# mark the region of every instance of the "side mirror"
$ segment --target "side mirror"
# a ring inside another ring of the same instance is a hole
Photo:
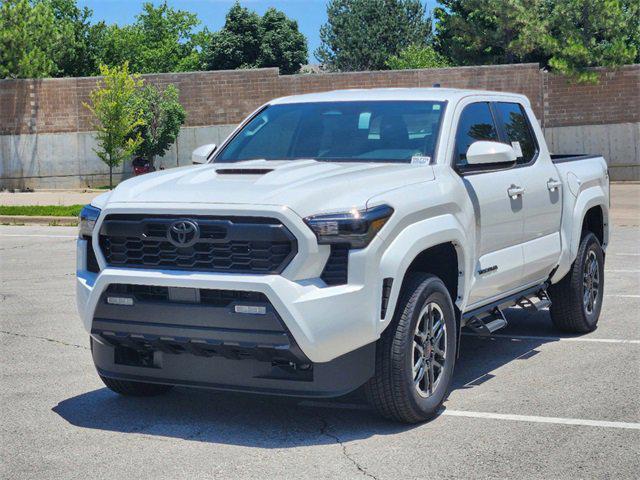
[[[216,144],[207,144],[199,147],[192,151],[192,162],[195,166],[195,164],[203,164],[208,162],[212,155],[215,151],[217,147]]]
[[[481,165],[499,163],[512,163],[516,161],[517,157],[515,150],[509,145],[503,143],[490,141],[477,141],[470,146],[467,152],[467,161],[469,165]]]

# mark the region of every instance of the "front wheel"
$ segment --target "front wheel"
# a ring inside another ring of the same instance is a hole
[[[365,386],[365,393],[370,404],[384,417],[403,422],[414,423],[432,418],[438,411],[448,394],[453,374],[456,352],[456,325],[454,307],[448,291],[441,279],[429,274],[416,274],[407,280],[393,320],[383,334],[377,345],[375,375]]]
[[[552,301],[550,312],[554,325],[561,330],[572,333],[587,333],[596,329],[602,305],[604,286],[604,255],[600,244],[596,236],[592,233],[587,233],[581,241],[576,259],[573,264],[571,269],[561,281],[549,288],[549,294]]]

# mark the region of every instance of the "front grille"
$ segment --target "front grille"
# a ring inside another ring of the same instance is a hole
[[[104,221],[100,231],[99,244],[108,265],[115,267],[126,267],[240,273],[259,273],[268,274],[281,273],[297,252],[297,242],[292,233],[277,219],[257,217],[220,217],[198,216],[182,217],[162,215],[149,216],[137,215],[108,215]],[[176,237],[170,238],[169,233],[171,227],[182,220],[198,226],[199,235],[191,244],[188,240],[184,246],[177,244]]]

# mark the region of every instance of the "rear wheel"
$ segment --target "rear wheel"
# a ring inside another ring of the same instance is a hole
[[[171,385],[155,384],[108,378],[100,375],[101,379],[108,388],[119,394],[127,396],[156,396],[167,392],[173,388]]]
[[[561,281],[549,288],[549,293],[552,303],[550,310],[552,320],[555,326],[564,331],[574,333],[586,333],[596,329],[602,305],[604,286],[604,255],[597,237],[592,233],[587,233],[581,241],[577,256],[571,269]]]
[[[369,402],[381,415],[394,420],[411,423],[427,420],[435,415],[448,394],[453,374],[456,350],[456,325],[454,309],[448,290],[439,278],[428,274],[417,274],[409,279],[402,295],[393,321],[382,335],[376,350],[376,368],[374,377],[365,385],[365,393]]]

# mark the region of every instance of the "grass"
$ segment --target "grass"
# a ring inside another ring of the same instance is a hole
[[[69,206],[49,205],[20,206],[0,205],[0,215],[15,216],[15,215],[36,216],[54,216],[58,217],[71,216],[78,216],[83,206],[84,205],[73,205]]]

